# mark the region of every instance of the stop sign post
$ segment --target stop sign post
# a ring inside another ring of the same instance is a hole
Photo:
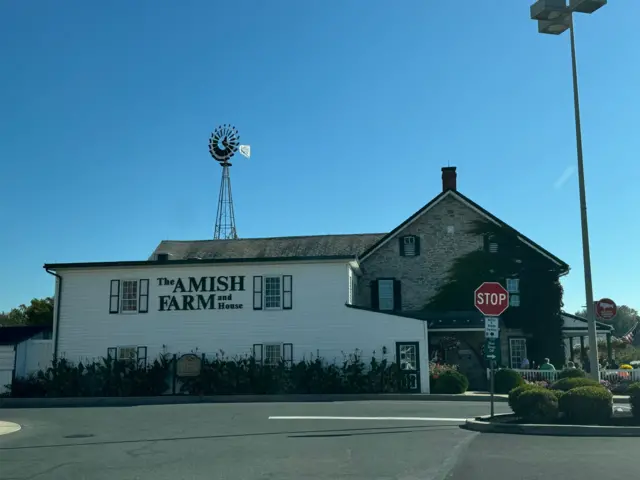
[[[489,343],[491,348],[485,348],[485,354],[490,361],[490,379],[491,417],[494,417],[494,396],[495,386],[494,382],[495,364],[495,351],[499,348],[497,344],[499,336],[498,319],[493,317],[498,317],[509,307],[509,293],[499,282],[484,282],[474,291],[474,305],[485,317],[485,335]]]

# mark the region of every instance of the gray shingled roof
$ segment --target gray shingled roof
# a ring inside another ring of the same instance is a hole
[[[149,260],[154,260],[156,254],[164,253],[169,254],[169,260],[206,259],[251,259],[266,258],[311,257],[354,256],[361,253],[385,236],[384,232],[377,234],[357,234],[256,238],[229,240],[174,241],[168,240],[162,241],[154,251]]]

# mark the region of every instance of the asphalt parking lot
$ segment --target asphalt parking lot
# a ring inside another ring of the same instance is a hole
[[[0,437],[0,479],[85,479],[90,480],[239,479],[466,479],[481,480],[557,478],[586,480],[608,478],[634,478],[637,472],[636,453],[640,447],[640,439],[619,439],[536,437],[476,434],[459,428],[464,418],[487,414],[489,404],[474,402],[369,402],[214,404],[172,405],[156,406],[0,410],[0,419],[20,423],[21,431]],[[497,412],[508,412],[508,405],[496,404]]]

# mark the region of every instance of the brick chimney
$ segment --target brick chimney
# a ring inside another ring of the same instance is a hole
[[[442,177],[443,191],[452,190],[456,191],[457,187],[457,178],[456,167],[442,167]]]

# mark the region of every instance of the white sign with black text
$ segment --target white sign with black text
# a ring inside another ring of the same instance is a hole
[[[499,338],[499,317],[485,317],[485,338]]]

